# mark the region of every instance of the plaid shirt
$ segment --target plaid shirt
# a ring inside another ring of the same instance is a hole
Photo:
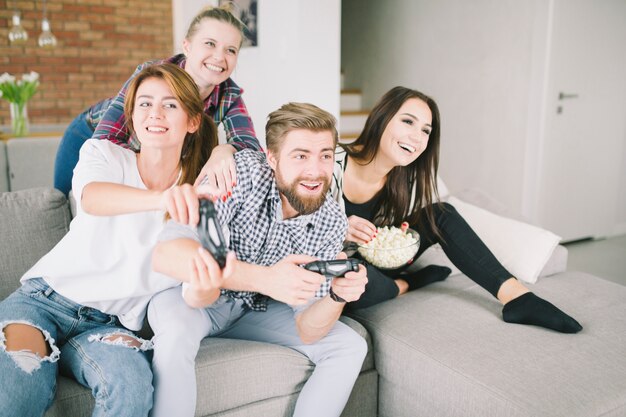
[[[338,206],[331,198],[327,198],[321,208],[312,214],[283,219],[281,198],[274,179],[274,173],[267,163],[265,154],[250,150],[244,150],[235,154],[238,181],[233,190],[233,195],[226,202],[218,201],[216,207],[219,221],[228,230],[230,237],[229,248],[235,252],[239,260],[258,265],[271,266],[291,254],[304,254],[317,257],[323,260],[336,259],[337,254],[341,251],[347,228],[347,219]],[[267,307],[267,296],[253,292],[222,290],[222,294],[235,298],[241,298],[249,308],[259,311],[265,311]],[[169,240],[181,238],[189,238],[199,241],[196,229],[169,220],[159,240]],[[320,298],[328,294],[331,282],[327,279],[316,292],[315,297]]]
[[[204,112],[214,119],[216,126],[223,122],[227,141],[238,150],[247,149],[262,150],[256,136],[252,121],[249,116],[245,105],[241,97],[243,90],[239,87],[230,78],[215,87],[205,102]],[[169,62],[184,68],[186,59],[183,53],[164,60],[149,61],[138,66],[135,72],[115,97],[104,100],[91,107],[88,111],[87,119],[94,130],[93,138],[100,139],[106,139],[124,147],[137,151],[140,145],[135,135],[130,136],[126,123],[123,109],[126,92],[131,81],[142,69],[150,65]]]

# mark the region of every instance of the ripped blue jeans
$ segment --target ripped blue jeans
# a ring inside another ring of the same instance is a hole
[[[82,385],[90,388],[95,399],[95,405],[92,416],[147,416],[152,406],[153,389],[150,362],[146,351],[151,348],[151,342],[142,340],[121,325],[116,317],[75,303],[52,290],[43,279],[36,278],[29,280],[0,304],[0,417],[11,416],[42,416],[54,400],[58,372],[73,378]],[[7,351],[5,329],[9,324],[27,324],[39,329],[45,338],[49,353],[43,358],[29,350]]]

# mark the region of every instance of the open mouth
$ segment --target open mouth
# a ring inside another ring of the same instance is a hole
[[[164,133],[168,131],[168,129],[164,127],[158,126],[150,126],[146,127],[146,129],[148,132],[155,133]]]
[[[400,142],[398,142],[399,147],[408,153],[410,154],[414,153],[417,149],[417,148],[413,146],[406,143]]]
[[[205,64],[205,67],[211,71],[220,73],[224,71],[224,68],[211,64],[207,64],[209,63]]]
[[[322,183],[320,182],[300,182],[300,185],[306,190],[310,192],[315,192],[322,188]]]

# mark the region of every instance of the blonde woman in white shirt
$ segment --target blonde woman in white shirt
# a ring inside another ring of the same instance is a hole
[[[198,223],[198,201],[192,185],[217,141],[215,126],[203,113],[203,105],[193,79],[173,63],[147,67],[132,82],[125,101],[126,118],[140,140],[141,148],[137,153],[106,141],[88,140],[82,148],[79,162],[74,172],[73,189],[76,193],[78,211],[67,235],[22,277],[22,287],[0,303],[0,373],[9,383],[0,384],[0,416],[42,416],[53,401],[58,372],[68,375],[93,391],[95,400],[93,415],[146,416],[152,407],[152,373],[146,353],[152,345],[132,332],[141,329],[148,302],[154,293],[180,284],[172,279],[150,273],[150,256],[166,215],[182,223]]]

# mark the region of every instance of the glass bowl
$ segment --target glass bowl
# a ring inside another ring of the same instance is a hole
[[[379,233],[375,239],[366,244],[357,244],[357,250],[360,256],[370,264],[382,270],[401,270],[410,265],[414,260],[419,248],[420,242],[420,236],[414,229],[407,229],[406,234],[410,234],[414,241],[412,242],[407,242],[408,238],[389,235],[390,232],[385,232],[384,228],[380,228]],[[403,233],[396,228],[386,229],[391,230],[395,234]],[[382,236],[385,241],[376,241]]]

